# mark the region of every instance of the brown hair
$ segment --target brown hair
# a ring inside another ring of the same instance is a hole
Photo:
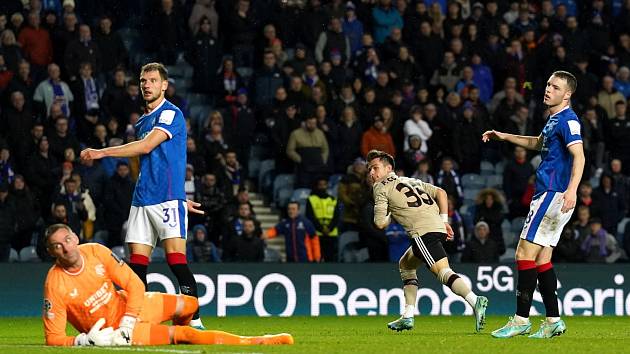
[[[551,75],[564,80],[565,80],[567,84],[568,89],[573,93],[575,93],[577,88],[577,80],[574,75],[567,71],[556,71]]]
[[[58,224],[54,224],[47,227],[44,234],[44,241],[46,246],[48,246],[48,241],[50,237],[51,236],[56,232],[61,229],[65,229],[72,233],[73,232],[71,228],[67,225],[62,223],[56,223]]]
[[[154,62],[146,64],[141,68],[141,75],[146,72],[154,71],[158,71],[160,75],[161,79],[165,81],[168,80],[168,71],[164,65],[160,63]]]
[[[392,166],[392,169],[395,169],[395,165],[394,158],[389,154],[383,151],[377,150],[372,150],[368,152],[367,157],[366,159],[368,163],[373,160],[376,159],[380,159],[380,161],[384,164],[388,164]]]

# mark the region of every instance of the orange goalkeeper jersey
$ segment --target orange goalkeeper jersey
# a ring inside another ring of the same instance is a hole
[[[70,322],[79,332],[88,332],[94,323],[101,317],[106,319],[105,327],[111,326],[117,328],[121,317],[126,314],[137,317],[141,311],[144,295],[144,284],[128,265],[104,246],[92,243],[80,245],[79,249],[83,262],[82,268],[75,273],[71,273],[56,264],[52,266],[47,275],[44,287],[44,303],[43,318],[47,345],[73,345],[74,337],[66,336],[66,323]],[[125,290],[126,294],[116,290],[114,284]]]

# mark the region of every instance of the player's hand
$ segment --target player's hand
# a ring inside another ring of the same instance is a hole
[[[186,200],[187,206],[187,208],[189,212],[197,214],[203,215],[206,213],[202,210],[196,208],[201,206],[201,204],[200,203],[192,201],[193,200]]]
[[[121,346],[130,346],[132,343],[132,339],[133,329],[137,320],[135,317],[124,315],[120,322],[119,328],[114,331],[112,341],[112,345]]]
[[[449,223],[445,223],[447,237],[446,238],[447,241],[452,241],[454,238],[454,232],[452,228]]]
[[[483,142],[487,142],[491,140],[497,140],[501,141],[505,140],[506,136],[506,134],[495,130],[489,130],[491,131],[487,131],[482,134],[482,140]]]
[[[102,328],[105,323],[106,322],[104,318],[100,318],[92,327],[88,333],[81,333],[75,337],[74,346],[112,346],[112,340],[114,335],[114,331],[112,327]]]
[[[105,157],[105,154],[101,151],[103,150],[87,148],[82,151],[81,150],[80,156],[81,160],[96,160]]]
[[[562,214],[571,211],[574,207],[575,209],[577,197],[576,192],[570,191],[567,190],[563,195],[563,205],[561,209]]]

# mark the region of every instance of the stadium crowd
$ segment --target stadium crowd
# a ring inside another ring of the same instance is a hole
[[[449,193],[449,216],[457,237],[445,246],[452,261],[490,263],[511,257],[532,197],[537,154],[494,142],[483,145],[480,135],[489,128],[522,135],[538,135],[547,119],[542,100],[546,80],[555,69],[571,71],[579,83],[571,104],[581,119],[587,162],[573,219],[554,253],[557,262],[622,262],[630,252],[630,226],[627,222],[630,200],[630,0],[544,0],[540,1],[398,0],[221,0],[107,0],[2,0],[0,8],[0,261],[9,261],[10,251],[40,244],[42,229],[56,222],[68,223],[84,242],[101,242],[110,247],[121,245],[140,160],[108,158],[98,162],[78,160],[81,148],[119,145],[136,139],[134,124],[144,112],[137,69],[148,61],[160,61],[172,70],[166,97],[184,112],[188,123],[186,190],[188,198],[200,202],[206,216],[189,215],[189,255],[191,262],[264,261],[266,239],[285,235],[287,262],[337,262],[343,233],[358,232],[358,248],[366,247],[369,261],[396,261],[409,244],[401,225],[392,224],[385,230],[374,229],[372,192],[366,181],[365,156],[370,149],[384,150],[396,157],[396,173],[417,178],[444,188]],[[283,212],[284,218],[271,230],[262,230],[248,195],[252,191],[265,195],[265,200]]]

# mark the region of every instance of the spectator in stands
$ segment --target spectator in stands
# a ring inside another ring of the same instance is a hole
[[[343,32],[348,38],[350,45],[350,50],[353,56],[360,49],[361,43],[361,39],[364,33],[364,26],[362,22],[357,18],[356,13],[356,6],[352,2],[348,1],[345,8],[345,16],[342,25]]]
[[[35,197],[26,184],[24,177],[20,174],[16,175],[10,192],[14,199],[15,203],[15,215],[16,223],[15,236],[11,241],[11,247],[19,252],[22,248],[31,244],[32,236],[36,229],[36,224],[39,218],[40,212],[38,202]]]
[[[63,14],[63,23],[61,27],[56,27],[52,34],[53,48],[54,46],[53,57],[53,62],[61,64],[64,63],[65,52],[69,43],[79,37],[78,32],[78,19],[75,13],[71,12]],[[67,78],[67,73],[65,72],[65,68],[62,64],[63,76]]]
[[[7,183],[0,183],[0,262],[7,262],[10,254],[11,244],[16,235],[17,213],[17,209],[13,197],[9,195],[9,187]]]
[[[370,129],[364,132],[361,141],[361,152],[362,156],[367,156],[367,154],[370,150],[375,149],[383,151],[393,156],[397,154],[391,134],[388,132],[382,117],[378,116],[374,118],[373,123]]]
[[[320,240],[313,225],[306,217],[300,215],[299,209],[300,207],[298,202],[290,201],[287,206],[287,217],[283,219],[266,233],[268,238],[272,238],[281,235],[285,238],[286,261],[290,263],[321,262]]]
[[[77,181],[72,178],[69,173],[68,178],[62,177],[63,182],[63,186],[61,190],[57,195],[53,204],[64,204],[66,209],[67,223],[76,234],[80,236],[81,240],[86,240],[82,231],[84,222],[88,219],[88,212],[84,202],[85,196],[83,196],[77,188]]]
[[[139,82],[135,79],[131,79],[127,84],[126,94],[123,99],[121,107],[113,107],[111,110],[112,116],[117,118],[124,128],[130,121],[129,118],[133,113],[144,114],[144,102],[140,94]]]
[[[58,161],[64,161],[64,150],[71,147],[75,152],[75,156],[79,154],[80,146],[77,139],[69,130],[67,117],[61,116],[54,123],[54,132],[49,136],[50,152]]]
[[[416,170],[419,163],[427,157],[421,150],[423,140],[417,135],[412,135],[408,137],[409,144],[408,142],[409,148],[404,151],[404,167],[405,175],[409,176]]]
[[[621,160],[617,159],[613,159],[610,163],[610,174],[612,178],[617,191],[626,205],[626,210],[629,210],[630,205],[628,205],[630,196],[630,177],[623,174],[622,169],[623,166]]]
[[[81,24],[79,27],[79,37],[69,42],[64,54],[64,61],[66,70],[71,82],[72,81],[81,74],[79,72],[81,63],[86,62],[91,63],[91,68],[94,74],[97,75],[101,72],[103,57],[112,55],[115,53],[109,53],[101,52],[96,41],[92,40],[91,30],[88,24]]]
[[[362,128],[357,118],[355,109],[351,105],[346,107],[341,111],[340,121],[337,123],[332,123],[337,125],[336,129],[339,137],[338,144],[336,148],[332,151],[334,155],[335,172],[340,173],[345,172],[352,161],[361,155],[360,149],[361,139],[363,132]]]
[[[221,44],[216,36],[212,32],[212,27],[210,19],[204,16],[200,20],[199,25],[199,29],[187,47],[185,53],[186,60],[190,63],[193,68],[193,88],[196,92],[208,94],[213,93],[215,84],[213,80],[217,74],[221,61]],[[193,12],[191,18],[195,16]]]
[[[229,149],[221,157],[222,168],[219,177],[219,182],[224,188],[223,189],[228,200],[235,197],[239,188],[244,185],[246,176],[243,172],[243,169],[238,159],[236,151]]]
[[[18,63],[18,67],[17,71],[10,81],[6,91],[5,92],[6,96],[10,96],[13,92],[18,91],[22,92],[26,100],[26,105],[33,109],[32,104],[32,100],[35,90],[37,83],[34,81],[30,72],[30,63],[22,58]]]
[[[457,203],[456,198],[452,196],[448,196],[448,220],[454,232],[453,240],[443,244],[449,258],[449,262],[458,263],[460,262],[461,252],[466,248],[466,233],[464,227],[464,219],[456,208]]]
[[[101,208],[105,193],[105,189],[108,182],[108,178],[104,170],[101,165],[90,160],[80,160],[80,164],[73,170],[81,174],[81,183],[82,189],[89,192],[90,195],[94,204],[97,208]]]
[[[33,98],[34,101],[43,104],[45,108],[44,116],[49,116],[51,113],[51,108],[54,103],[60,104],[62,113],[67,117],[70,117],[70,110],[71,104],[74,100],[74,97],[67,83],[61,80],[61,74],[59,66],[54,63],[48,64],[48,79],[41,81],[35,90]]]
[[[593,108],[588,108],[583,114],[581,121],[583,130],[582,132],[586,161],[586,168],[587,173],[598,168],[603,168],[604,161],[603,163],[605,149],[604,136],[606,127],[608,122],[604,122],[601,117],[598,116],[597,111]]]
[[[90,62],[82,62],[79,66],[79,75],[75,80],[70,83],[71,91],[76,98],[73,102],[73,107],[72,112],[77,124],[77,132],[78,136],[89,136],[94,130],[95,125],[99,122],[99,115],[98,111],[100,108],[99,98],[101,95],[102,91],[98,82],[92,75],[92,67]]]
[[[249,203],[239,203],[237,214],[228,221],[224,226],[222,233],[222,239],[220,244],[224,249],[234,239],[241,236],[243,232],[243,227],[245,219],[253,219],[255,223],[256,234],[261,237],[262,233],[259,221],[255,219],[252,213],[251,208]]]
[[[172,0],[163,0],[156,15],[152,16],[152,23],[147,28],[151,30],[148,34],[148,43],[152,43],[151,48],[157,48],[158,57],[160,62],[166,65],[174,65],[178,55],[185,43],[186,35],[185,17],[180,13]]]
[[[286,154],[296,165],[296,186],[299,188],[307,187],[311,185],[313,181],[314,174],[322,173],[329,156],[329,147],[324,134],[317,126],[317,120],[315,116],[308,116],[303,127],[294,130],[290,135],[287,143]]]
[[[618,91],[623,94],[626,99],[630,99],[630,69],[626,66],[621,66],[617,72],[616,78],[614,84],[614,88]]]
[[[256,129],[255,107],[253,107],[249,101],[248,91],[244,88],[240,88],[237,92],[237,98],[231,108],[231,118],[227,122],[227,131],[229,131],[229,144],[231,148],[235,150],[239,161],[242,163],[245,173],[247,173],[250,152]]]
[[[201,30],[204,18],[208,19],[210,26],[210,32],[213,38],[218,38],[219,34],[219,16],[215,8],[215,0],[196,0],[192,8],[191,14],[188,20],[188,25],[193,37]]]
[[[17,43],[15,35],[13,31],[9,29],[0,32],[0,53],[3,57],[5,61],[5,65],[10,72],[17,74],[18,70],[18,63],[22,60],[23,56],[22,49]]]
[[[200,189],[196,191],[194,200],[201,203],[200,209],[204,211],[204,225],[209,233],[208,240],[214,243],[215,245],[218,244],[219,239],[223,208],[227,201],[225,196],[222,190],[218,188],[216,177],[213,173],[206,173],[202,176]],[[233,215],[229,215],[230,219]]]
[[[218,111],[210,113],[215,117],[208,125],[203,132],[202,148],[204,152],[206,165],[210,171],[217,173],[222,169],[222,165],[221,161],[223,153],[228,150],[229,146],[223,134],[223,119],[221,115]]]
[[[581,247],[582,240],[579,233],[573,228],[569,226],[564,229],[557,245],[554,249],[552,260],[556,262],[579,263],[584,261],[584,256]],[[587,224],[589,231],[587,235],[590,235],[590,226]]]
[[[251,218],[247,218],[243,220],[243,232],[238,236],[231,238],[225,246],[223,254],[223,261],[228,262],[262,262],[264,259],[264,253],[265,243],[259,236],[256,231],[256,227],[255,220]]]
[[[442,158],[441,167],[436,176],[436,186],[437,186],[443,189],[447,192],[447,195],[451,195],[456,198],[458,208],[463,198],[463,191],[461,185],[459,174],[455,171],[453,159],[449,157]]]
[[[204,158],[202,154],[197,147],[197,143],[194,138],[189,136],[187,139],[187,152],[186,150],[187,164],[192,165],[196,176],[201,176],[207,171]]]
[[[114,115],[115,116],[122,116],[121,112],[123,107],[127,89],[126,78],[126,74],[124,68],[118,68],[114,70],[111,82],[109,81],[105,89],[102,94],[100,104],[99,106],[102,110],[103,115],[107,117]]]
[[[420,161],[416,169],[410,177],[415,178],[420,180],[426,183],[435,184],[434,179],[430,172],[430,163],[429,159],[422,159],[424,160]]]
[[[503,237],[503,232],[501,226],[504,219],[503,210],[503,199],[497,190],[490,188],[480,190],[475,202],[475,209],[474,222],[484,221],[489,225],[490,238],[496,242],[498,256],[505,254],[506,246]]]
[[[41,79],[44,76],[40,74],[46,69],[44,68],[53,62],[53,49],[50,35],[46,29],[40,27],[41,20],[39,14],[35,12],[30,12],[28,15],[28,25],[22,31],[18,31],[18,41],[21,45],[24,56],[31,63],[33,72],[35,72],[37,77]]]
[[[459,173],[463,175],[467,173],[479,173],[481,160],[481,142],[478,137],[483,133],[484,129],[483,123],[474,114],[474,108],[470,102],[466,102],[463,106],[463,110],[460,117],[457,121],[453,134],[453,148],[457,161],[459,161]]]
[[[316,179],[306,205],[306,216],[314,225],[321,247],[322,259],[327,262],[336,262],[338,258],[338,237],[339,233],[338,228],[340,222],[341,210],[336,198],[328,194],[328,179],[321,177]]]
[[[58,168],[57,159],[49,153],[49,143],[47,137],[43,136],[38,143],[38,150],[31,155],[29,161],[29,167],[27,175],[27,180],[32,187],[35,195],[40,201],[40,205],[42,209],[42,216],[47,217],[50,212],[51,198],[54,188],[56,179],[53,172]]]
[[[609,172],[605,172],[600,178],[600,185],[594,190],[592,195],[593,201],[591,209],[593,216],[598,217],[604,229],[615,235],[617,230],[617,225],[625,215],[626,209],[625,210],[626,204],[622,196],[615,187],[615,182]]]
[[[102,63],[101,72],[109,75],[118,68],[124,68],[128,67],[129,55],[120,35],[116,32],[112,31],[112,17],[108,15],[102,15],[98,21],[99,27],[94,36],[97,47],[102,54],[101,63]]]
[[[611,118],[616,116],[616,103],[620,101],[625,101],[625,97],[614,87],[614,79],[611,75],[607,75],[602,78],[602,87],[597,96],[598,103],[604,108],[606,112],[608,117]]]
[[[597,94],[599,83],[598,77],[589,70],[589,64],[588,57],[583,54],[575,57],[575,68],[572,72],[576,78],[580,85],[580,89],[571,97],[580,105],[586,105],[589,97],[598,95]]]
[[[202,225],[198,224],[193,227],[192,232],[193,238],[191,243],[187,248],[187,257],[189,261],[198,263],[213,262],[220,262],[216,246],[208,240],[208,234],[206,228]]]
[[[614,263],[621,257],[622,252],[614,236],[609,233],[606,229],[602,228],[602,221],[598,218],[592,218],[590,221],[590,227],[591,231],[589,236],[581,243],[581,249],[587,263]]]
[[[629,173],[630,171],[628,167],[630,164],[630,120],[627,116],[627,104],[623,98],[615,103],[614,115],[609,115],[610,119],[606,121],[605,137],[606,147],[610,152],[611,157],[619,159],[626,168],[623,173]]]
[[[128,163],[124,161],[119,161],[116,166],[116,173],[109,179],[103,203],[104,207],[104,214],[105,228],[108,232],[108,238],[106,242],[107,246],[110,247],[121,245],[124,237],[122,234],[123,223],[128,219],[128,211],[131,206],[134,185],[129,176],[130,171]]]
[[[403,29],[403,23],[401,15],[392,5],[392,0],[380,0],[377,5],[377,6],[372,9],[372,18],[374,22],[374,39],[377,44],[382,44],[394,28]]]
[[[222,65],[215,78],[216,87],[210,88],[215,91],[217,105],[220,107],[228,106],[232,104],[236,101],[236,91],[245,86],[240,75],[236,70],[232,57],[227,56],[223,58]]]
[[[30,130],[33,125],[33,116],[29,107],[25,105],[25,98],[22,92],[16,91],[11,94],[10,99],[12,104],[3,111],[2,123],[0,123],[1,129],[5,132],[11,132],[7,136],[7,141],[12,152],[15,157],[16,168],[23,172],[27,166],[26,158],[28,153],[27,148],[27,144],[30,134]]]
[[[448,91],[452,91],[454,88],[460,77],[460,73],[461,69],[455,60],[455,57],[452,51],[446,51],[444,54],[442,63],[440,67],[435,71],[431,80],[431,85],[444,85]]]
[[[579,245],[584,240],[590,235],[590,223],[591,215],[589,206],[585,205],[581,205],[577,207],[576,219],[572,224],[573,228],[577,234],[576,238],[577,237],[579,241]]]
[[[530,176],[534,174],[534,169],[527,159],[527,152],[523,147],[515,146],[513,154],[513,158],[506,163],[503,174],[503,190],[506,196],[509,213],[509,219],[519,216],[525,216],[528,211],[527,206],[521,203],[521,198],[525,192]]]
[[[475,226],[474,231],[474,236],[467,242],[462,254],[461,261],[465,263],[478,263],[482,264],[493,263],[497,263],[499,259],[499,246],[495,240],[490,237],[490,228],[487,222],[483,221],[478,221]]]
[[[328,29],[325,31],[320,33],[315,47],[315,58],[319,64],[324,60],[328,60],[332,55],[334,53],[340,54],[343,65],[347,64],[351,57],[351,47],[349,38],[343,31],[341,18],[332,17],[329,22]]]
[[[365,177],[367,172],[365,159],[357,158],[347,169],[347,173],[340,179],[338,190],[338,197],[343,206],[341,217],[340,232],[350,231],[358,231],[358,225],[360,217],[361,208],[367,197],[365,188],[363,186]]]
[[[254,97],[254,101],[258,108],[262,109],[266,108],[272,104],[272,101],[277,88],[283,85],[282,73],[276,64],[276,58],[272,51],[267,50],[263,55],[263,66],[259,69],[256,72],[253,79]]]
[[[404,149],[407,150],[409,145],[408,139],[412,135],[416,135],[420,137],[421,141],[421,146],[420,151],[425,154],[427,153],[428,149],[427,141],[430,139],[433,133],[429,125],[424,118],[421,106],[413,106],[410,110],[410,118],[405,121],[403,131],[404,129],[405,140]]]

